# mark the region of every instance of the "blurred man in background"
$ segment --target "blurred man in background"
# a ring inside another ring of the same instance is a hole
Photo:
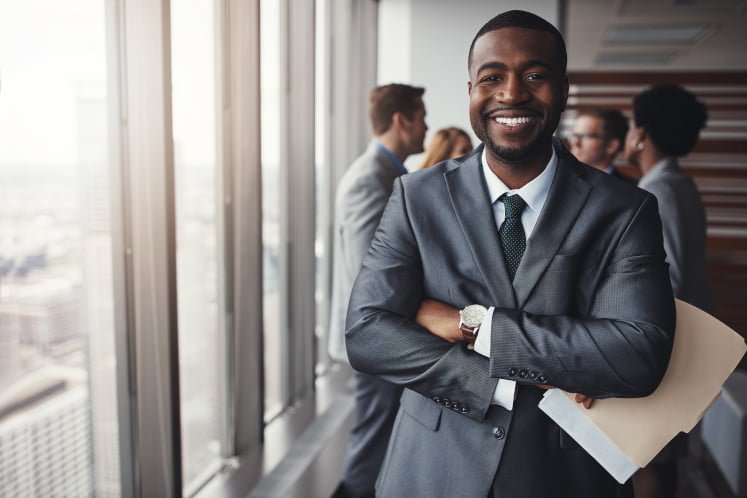
[[[395,179],[408,172],[403,163],[409,155],[422,152],[426,130],[424,105],[422,101],[424,89],[400,84],[391,84],[374,88],[369,95],[369,114],[374,137],[364,154],[355,161],[343,176],[338,187],[335,205],[335,238],[332,297],[329,338],[329,354],[335,361],[348,362],[345,347],[345,321],[350,293],[392,190]],[[334,497],[373,497],[375,481],[382,463],[399,405],[402,388],[374,376],[356,372],[356,421],[350,436],[343,480],[335,493]]]
[[[628,131],[628,120],[619,110],[599,109],[597,110],[581,111],[574,122],[573,131],[569,142],[571,152],[581,161],[618,178],[635,183],[634,179],[619,172],[614,165],[614,161],[617,155],[623,151],[626,135]]]

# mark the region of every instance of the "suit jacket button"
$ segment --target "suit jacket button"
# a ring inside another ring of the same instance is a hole
[[[440,397],[436,395],[432,398],[435,403],[441,404],[442,401]]]
[[[508,372],[509,376],[513,377],[517,375],[518,371],[518,369],[514,367],[511,367]]]
[[[465,406],[461,406],[460,411],[463,414],[469,413],[469,408]]]
[[[537,380],[538,382],[543,384],[547,382],[547,376],[544,374],[540,374],[537,378]]]
[[[530,380],[534,380],[537,378],[538,374],[538,372],[534,371],[530,371],[528,376]]]
[[[523,369],[522,368],[519,372],[519,376],[522,378],[526,378],[528,374],[527,370]]]
[[[442,405],[448,408],[452,407],[451,406],[451,401],[448,399],[443,399]]]
[[[505,436],[505,429],[501,426],[499,426],[494,428],[492,433],[493,433],[494,438],[499,439],[499,440],[504,438]]]
[[[451,403],[451,406],[452,410],[457,411],[459,411],[461,404],[458,402],[455,401]]]

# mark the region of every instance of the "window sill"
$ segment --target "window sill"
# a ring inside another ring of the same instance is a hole
[[[330,496],[340,479],[347,438],[353,417],[352,370],[347,366],[336,364],[316,380],[315,392],[290,407],[265,427],[263,444],[248,454],[228,460],[221,471],[194,495],[200,498],[228,498],[248,496],[255,489],[263,495],[269,490],[282,490],[281,496]],[[293,448],[300,437],[300,444]]]

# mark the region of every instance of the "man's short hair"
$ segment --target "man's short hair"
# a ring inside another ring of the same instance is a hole
[[[678,157],[689,153],[695,145],[699,137],[700,130],[705,126],[707,119],[707,112],[706,107],[693,93],[678,85],[655,85],[635,96],[633,103],[634,121],[637,127],[643,127],[655,146],[663,153],[669,156]]]
[[[617,139],[620,144],[620,148],[624,147],[626,137],[629,127],[627,118],[619,110],[613,109],[592,109],[579,112],[578,117],[586,116],[600,118],[603,124],[603,133],[606,139]]]
[[[398,112],[403,114],[409,119],[413,119],[416,112],[423,107],[422,99],[425,89],[421,87],[415,87],[403,84],[389,84],[375,87],[369,94],[369,114],[374,135],[380,135],[389,130],[392,124],[393,115]]]
[[[471,66],[474,46],[477,40],[484,35],[490,32],[506,28],[521,28],[532,29],[546,32],[552,34],[556,41],[560,64],[561,74],[565,74],[567,67],[567,52],[565,43],[562,34],[550,23],[544,19],[532,13],[520,10],[511,10],[502,13],[489,20],[478,32],[472,41],[469,51],[468,62],[468,71]]]

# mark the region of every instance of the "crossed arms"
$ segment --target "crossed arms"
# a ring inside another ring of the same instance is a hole
[[[491,358],[485,358],[468,350],[451,335],[458,333],[452,307],[442,309],[444,322],[434,320],[431,326],[416,318],[426,296],[424,289],[424,272],[442,270],[428,267],[428,256],[418,242],[419,231],[429,229],[412,224],[407,211],[407,192],[399,178],[354,287],[348,310],[346,339],[351,365],[356,369],[412,389],[427,397],[439,396],[459,400],[470,409],[465,415],[478,420],[483,418],[499,378],[511,378],[509,372],[514,368],[541,371],[547,380],[514,379],[527,384],[547,384],[596,398],[645,396],[654,391],[664,373],[671,350],[674,326],[674,305],[661,244],[661,231],[656,204],[652,196],[644,197],[610,253],[592,288],[582,289],[587,293],[593,291],[593,297],[583,315],[536,315],[521,310],[496,308],[492,323]],[[466,253],[454,257],[471,257]],[[444,278],[460,278],[456,274]]]

